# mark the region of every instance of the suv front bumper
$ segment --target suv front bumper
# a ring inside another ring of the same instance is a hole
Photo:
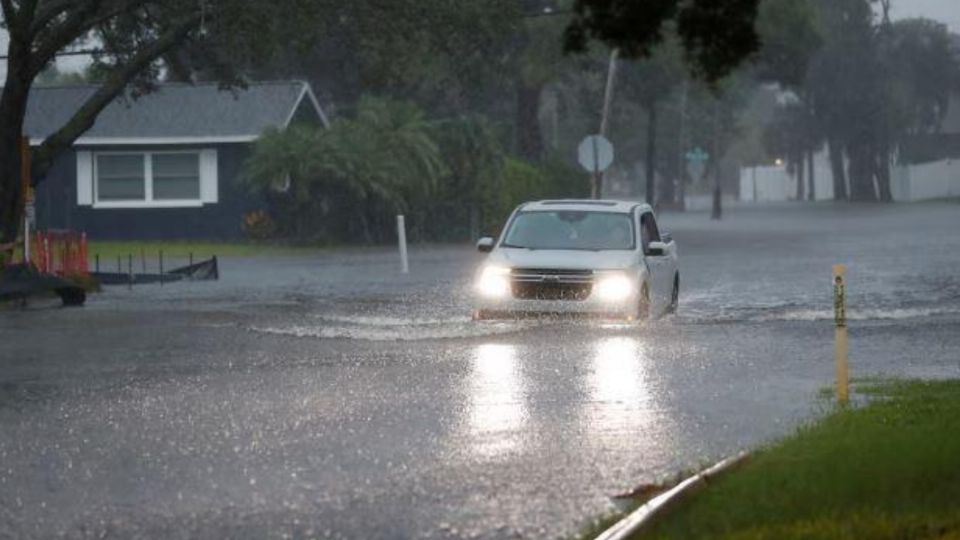
[[[621,301],[604,301],[591,294],[588,298],[581,300],[548,300],[518,299],[511,297],[499,299],[478,298],[476,302],[476,317],[481,319],[502,318],[520,318],[536,316],[580,316],[592,318],[630,319],[636,316],[639,303],[639,296],[635,293]]]

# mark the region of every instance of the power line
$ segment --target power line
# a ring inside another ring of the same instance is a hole
[[[573,10],[568,9],[564,10],[550,8],[548,7],[540,11],[528,12],[523,15],[524,18],[536,18],[558,16],[573,14]]]
[[[54,55],[56,57],[79,56],[90,56],[92,55],[107,52],[102,49],[82,49],[80,50],[59,52]],[[0,60],[5,60],[10,57],[7,55],[0,55]]]

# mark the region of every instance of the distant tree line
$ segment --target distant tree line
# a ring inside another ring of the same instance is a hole
[[[516,2],[512,0],[399,0],[386,6],[372,0],[328,5],[341,23],[321,38],[309,53],[281,56],[257,68],[258,78],[280,78],[305,73],[339,119],[330,131],[311,134],[310,155],[299,161],[312,164],[291,179],[293,184],[311,185],[311,190],[280,193],[270,187],[292,161],[272,159],[271,154],[303,137],[304,133],[273,134],[263,140],[250,164],[251,185],[270,199],[276,234],[377,241],[393,234],[392,214],[403,211],[413,225],[415,239],[461,239],[497,226],[517,203],[540,196],[577,197],[589,194],[589,176],[575,163],[577,143],[599,130],[610,49],[590,45],[587,38],[602,37],[600,29],[592,30],[589,7],[567,2]],[[689,179],[680,155],[697,144],[723,154],[735,134],[737,105],[745,99],[740,82],[719,79],[737,63],[728,48],[723,61],[707,52],[730,42],[695,42],[693,20],[704,13],[683,11],[662,17],[663,31],[652,29],[645,46],[625,46],[616,81],[609,135],[617,145],[618,163],[612,174],[625,177],[632,193],[654,201],[658,178],[671,200],[681,197],[687,184],[703,184],[703,179]],[[375,103],[381,113],[416,107],[418,129],[433,145],[421,145],[421,160],[407,160],[390,151],[391,143],[375,146],[375,137],[360,137],[357,144],[346,142],[345,135],[360,125],[382,133],[385,125],[370,116]],[[755,50],[757,39],[750,24],[734,47],[740,56]],[[440,166],[430,169],[429,179],[417,167],[438,149]],[[334,217],[343,206],[329,201],[353,197],[353,216]],[[357,160],[365,160],[377,173],[350,168],[349,158],[362,148]],[[721,14],[722,21],[753,19],[749,10]],[[374,179],[381,174],[393,175],[387,182]],[[708,174],[720,167],[711,163]]]
[[[891,201],[891,168],[900,162],[936,154],[917,142],[939,132],[953,97],[960,92],[960,53],[945,24],[925,19],[890,21],[891,0],[747,0],[720,6],[705,2],[656,2],[667,24],[661,27],[660,40],[643,41],[645,34],[634,37],[614,14],[624,11],[636,18],[644,16],[642,4],[623,0],[580,0],[576,5],[587,14],[574,36],[593,35],[612,45],[636,50],[635,59],[623,68],[613,140],[632,156],[643,156],[647,201],[663,206],[682,204],[685,188],[701,181],[701,191],[710,183],[688,177],[681,158],[686,148],[701,147],[711,155],[705,177],[717,180],[725,159],[740,165],[772,164],[781,159],[798,179],[796,199],[815,199],[814,154],[827,151],[836,200]],[[714,76],[690,77],[727,64],[720,58],[712,62],[683,44],[698,34],[709,44],[710,34],[690,32],[690,20],[707,20],[697,10],[714,6],[713,17],[725,17],[729,51],[741,52],[748,59]],[[714,181],[715,217],[719,217],[719,181]],[[777,103],[762,103],[758,96],[777,94]],[[754,22],[750,31],[737,24],[745,17]]]
[[[880,0],[877,10],[869,0],[768,0],[800,6],[811,29],[805,41],[784,42],[784,65],[801,67],[787,77],[775,72],[764,74],[791,91],[793,99],[779,107],[765,134],[769,152],[783,157],[803,181],[797,183],[797,199],[815,198],[812,164],[812,155],[824,147],[829,152],[835,199],[861,201],[891,201],[891,169],[899,160],[910,159],[904,151],[911,140],[920,135],[937,133],[949,109],[951,99],[960,89],[960,66],[946,25],[925,19],[890,21],[890,0]],[[791,57],[799,61],[787,63]]]
[[[889,21],[890,0],[522,0],[277,0],[269,3],[246,0],[79,0],[72,2],[13,0],[2,3],[2,25],[10,35],[7,76],[0,102],[0,245],[16,237],[22,205],[18,143],[31,86],[70,79],[48,71],[58,51],[94,43],[98,49],[88,77],[100,90],[34,153],[35,181],[41,181],[47,166],[91,125],[105,105],[125,91],[137,95],[152,91],[160,80],[216,80],[229,87],[260,79],[305,78],[311,82],[336,122],[328,132],[270,133],[257,148],[248,176],[251,189],[268,190],[272,208],[257,215],[274,220],[274,234],[377,242],[387,237],[393,212],[409,213],[420,238],[464,235],[499,221],[515,201],[536,195],[577,196],[587,191],[587,175],[576,171],[575,148],[584,135],[598,132],[611,49],[619,51],[608,135],[617,146],[617,162],[609,174],[656,205],[681,207],[688,191],[713,192],[718,218],[722,176],[736,163],[762,163],[778,156],[809,181],[811,155],[822,147],[829,151],[836,197],[857,200],[890,200],[890,165],[917,136],[937,132],[960,78],[946,27],[926,20]],[[683,155],[697,146],[711,154],[702,178],[691,178]],[[757,95],[772,84],[787,99],[758,112]],[[813,181],[798,183],[798,198],[812,196]],[[351,217],[336,216],[347,204],[354,205]],[[288,165],[269,153],[286,152]]]
[[[957,72],[945,27],[926,20],[892,22],[874,11],[870,0],[774,0],[731,2],[725,10],[712,11],[697,3],[673,3],[656,13],[650,5],[624,2],[620,13],[610,3],[590,0],[548,6],[574,15],[537,16],[544,3],[495,0],[427,1],[399,0],[386,9],[371,0],[335,6],[342,24],[313,48],[311,54],[274,59],[261,75],[311,74],[341,118],[329,132],[279,134],[265,137],[251,163],[251,185],[267,194],[278,222],[275,234],[375,242],[392,237],[393,213],[407,213],[415,239],[460,239],[498,225],[516,203],[539,196],[584,196],[588,179],[576,166],[573,152],[582,136],[598,131],[610,49],[588,45],[593,37],[621,50],[608,136],[616,143],[618,159],[611,173],[631,183],[629,191],[662,208],[682,208],[688,190],[714,194],[714,217],[721,217],[721,175],[737,178],[738,165],[784,161],[798,178],[797,199],[815,198],[813,154],[822,148],[829,150],[837,199],[890,200],[890,162],[907,136],[936,129],[949,104]],[[701,178],[691,178],[684,155],[698,146],[711,156]],[[756,95],[774,84],[781,99],[762,114],[754,114]],[[295,164],[290,193],[280,193],[269,186],[286,173],[285,164]],[[301,146],[305,159],[273,159],[274,147]],[[652,24],[651,14],[659,17],[650,32],[621,32],[625,25]],[[718,35],[703,28],[708,21],[725,24],[730,33]],[[566,56],[559,43],[582,54]]]

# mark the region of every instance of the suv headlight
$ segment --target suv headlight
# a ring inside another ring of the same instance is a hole
[[[510,283],[509,279],[510,269],[505,267],[490,265],[483,268],[476,286],[477,291],[484,296],[492,298],[501,298],[507,296],[510,291]]]
[[[616,302],[625,300],[634,292],[634,288],[630,279],[625,274],[610,274],[600,278],[595,286],[595,291],[601,300],[611,302]]]

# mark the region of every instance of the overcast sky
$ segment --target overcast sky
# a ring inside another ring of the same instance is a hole
[[[960,0],[894,0],[892,14],[895,19],[915,17],[924,17],[938,20],[947,24],[953,32],[960,33]],[[58,60],[60,70],[79,70],[85,65],[85,60],[77,57],[70,57]],[[5,56],[7,48],[7,38],[5,32],[0,32],[0,49]],[[6,74],[6,59],[0,62],[0,85]]]
[[[894,0],[892,10],[894,18],[925,17],[941,21],[949,25],[953,32],[960,33],[960,0]]]

